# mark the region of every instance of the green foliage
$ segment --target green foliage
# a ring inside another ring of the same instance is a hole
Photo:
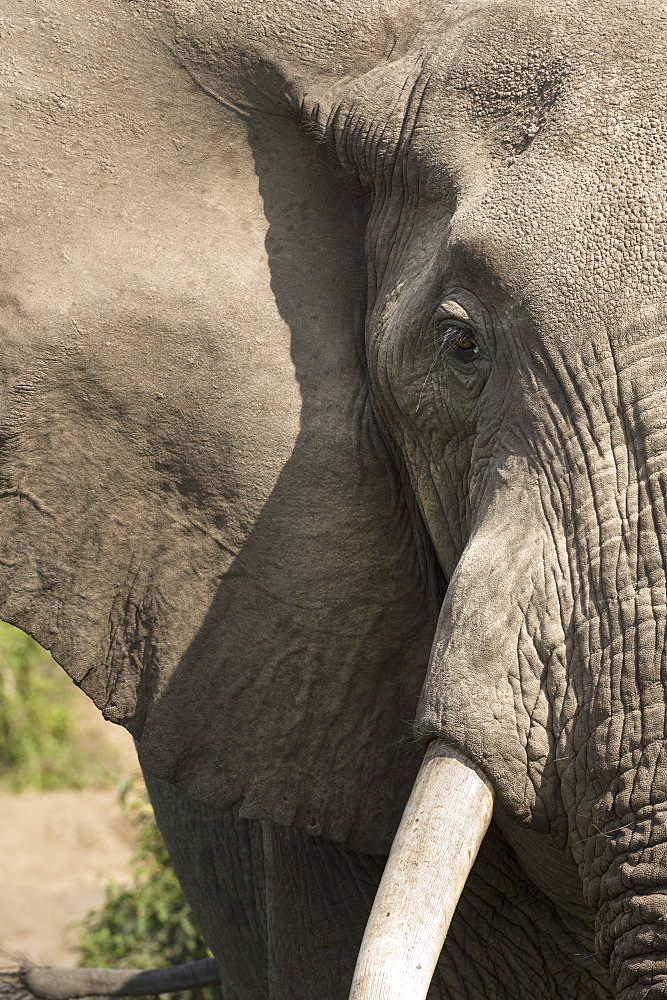
[[[210,952],[197,928],[170,862],[145,792],[137,796],[126,786],[123,799],[139,825],[133,855],[131,883],[125,887],[112,883],[107,889],[105,903],[101,909],[90,914],[83,923],[83,935],[80,943],[81,965],[100,967],[148,968],[183,963],[209,956]],[[183,1000],[220,1000],[220,990],[213,988],[172,994]]]
[[[114,751],[86,733],[77,718],[74,701],[78,693],[66,674],[33,639],[16,629],[0,621],[0,784],[16,792],[30,786],[42,791],[64,787],[81,788],[116,778]],[[199,932],[170,863],[145,793],[136,794],[129,783],[122,792],[124,803],[136,819],[138,828],[129,886],[109,885],[104,905],[84,921],[80,946],[83,965],[146,968],[187,962],[210,954]],[[180,1000],[221,1000],[220,990],[210,988],[173,995]]]
[[[90,754],[84,740],[79,738],[74,714],[68,704],[75,692],[74,686],[67,676],[35,641],[19,630],[0,621],[0,783],[15,792],[28,787],[44,790],[66,787],[79,788],[109,779],[110,775],[104,762]]]

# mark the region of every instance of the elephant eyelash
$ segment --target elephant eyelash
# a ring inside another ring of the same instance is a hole
[[[417,413],[421,405],[422,399],[429,377],[440,360],[449,357],[454,361],[458,360],[467,363],[477,360],[480,355],[479,347],[470,334],[474,332],[469,324],[448,317],[436,320],[435,329],[435,337],[432,343],[436,350],[420,392],[417,407]],[[470,340],[471,346],[467,348],[462,348],[459,343],[465,336]]]
[[[474,332],[469,325],[455,320],[448,319],[440,322],[436,327],[438,348],[436,357],[450,356],[457,360],[468,361],[476,360],[480,355],[480,349],[474,337]]]

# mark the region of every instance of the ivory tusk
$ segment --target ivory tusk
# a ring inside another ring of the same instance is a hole
[[[366,928],[353,978],[350,1000],[425,1000],[454,911],[491,819],[493,808],[493,790],[488,782],[465,757],[439,740],[434,740],[429,746],[399,826]]]

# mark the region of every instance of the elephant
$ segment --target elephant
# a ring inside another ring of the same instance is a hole
[[[106,716],[131,731],[169,854],[217,962],[224,1000],[596,1000],[656,1000],[667,995],[666,551],[667,547],[667,14],[658,0],[238,0],[4,0],[1,24],[0,305],[0,616],[35,636]]]

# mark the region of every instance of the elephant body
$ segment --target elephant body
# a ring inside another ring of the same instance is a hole
[[[533,0],[246,0],[5,0],[0,26],[0,616],[36,636],[104,713],[133,733],[170,856],[223,971],[225,1000],[345,1000],[363,930],[390,847],[430,740],[460,755],[495,794],[495,818],[466,883],[430,988],[431,1000],[548,997],[656,1000],[667,992],[666,552],[667,520],[667,208],[667,18],[658,0]]]
[[[221,965],[223,1000],[299,1000],[346,997],[367,919],[386,859],[381,855],[370,855],[289,827],[239,817],[237,808],[223,812],[193,799],[170,784],[147,773],[145,777],[157,819],[176,870],[202,930]],[[530,853],[555,901],[528,877],[496,824],[491,825],[457,909],[429,994],[429,1000],[479,1000],[492,995],[509,1000],[518,996],[602,998],[609,997],[608,975],[595,956],[593,912],[563,899],[563,871],[549,871],[548,859],[538,848]]]

